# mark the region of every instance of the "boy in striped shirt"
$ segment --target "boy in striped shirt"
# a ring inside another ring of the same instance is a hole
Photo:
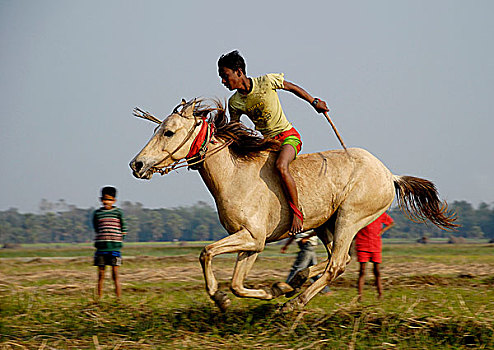
[[[123,239],[127,231],[126,226],[121,209],[114,206],[116,199],[116,188],[108,186],[102,189],[100,199],[102,203],[102,207],[96,210],[93,215],[93,226],[96,234],[94,245],[97,249],[94,256],[94,266],[98,266],[98,282],[97,287],[98,297],[101,298],[103,293],[103,285],[106,265],[112,266],[112,276],[115,286],[115,293],[118,298],[121,294],[121,288],[118,273],[118,267],[122,262],[120,250],[123,244]]]

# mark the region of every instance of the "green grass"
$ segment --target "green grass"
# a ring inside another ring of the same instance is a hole
[[[354,303],[347,290],[335,292],[331,297],[318,296],[305,311],[286,314],[277,312],[277,302],[237,300],[226,314],[219,313],[209,302],[202,291],[175,291],[162,294],[151,292],[128,295],[119,303],[108,297],[98,304],[91,302],[90,295],[47,299],[41,295],[20,293],[10,302],[10,308],[2,308],[3,323],[1,329],[3,343],[12,342],[23,346],[40,347],[44,342],[54,347],[91,348],[94,343],[94,337],[98,337],[98,343],[107,348],[113,348],[124,341],[134,348],[144,345],[154,348],[246,348],[273,347],[282,349],[306,347],[346,348],[353,343],[358,350],[388,344],[390,348],[462,348],[468,345],[494,347],[492,301],[489,313],[480,302],[470,303],[482,297],[494,297],[485,289],[480,292],[488,294],[476,296],[477,291],[462,289],[452,292],[445,288],[438,288],[424,299],[423,293],[400,290],[390,293],[386,302],[379,303],[371,299],[360,305]],[[450,302],[442,302],[450,296]],[[50,301],[56,301],[55,309]]]
[[[0,258],[48,257],[76,257],[91,256],[94,252],[95,248],[90,245],[84,244],[86,245],[69,246],[54,248],[49,248],[45,246],[39,247],[25,247],[18,249],[4,249],[0,250]],[[136,245],[130,244],[124,246],[123,253],[128,256],[176,256],[200,253],[203,245],[184,246],[172,245],[160,245],[156,246],[146,245]]]
[[[352,262],[343,276],[334,282],[331,295],[317,295],[304,310],[287,314],[278,312],[278,307],[288,300],[284,297],[270,301],[236,298],[227,290],[235,257],[231,255],[215,260],[213,264],[222,289],[232,298],[232,307],[225,313],[220,313],[207,297],[198,258],[201,247],[158,247],[155,255],[125,259],[135,249],[156,249],[152,247],[125,247],[124,264],[120,269],[124,295],[118,303],[113,295],[111,279],[105,281],[105,297],[96,304],[93,296],[97,270],[91,266],[91,248],[86,250],[86,256],[73,259],[50,259],[27,262],[14,259],[0,261],[0,348],[57,349],[197,349],[349,349],[451,349],[494,348],[494,255],[491,247],[480,245],[388,245],[384,251],[383,278],[385,298],[378,301],[369,276],[362,303],[357,303],[355,285],[357,264]],[[279,246],[271,245],[255,265],[247,283],[257,285],[268,285],[285,277],[293,260],[296,249],[292,247],[288,255],[279,254]]]

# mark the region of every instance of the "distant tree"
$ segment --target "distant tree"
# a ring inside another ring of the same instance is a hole
[[[132,242],[136,242],[139,240],[140,234],[140,220],[138,216],[124,212],[124,218],[126,222],[127,228],[127,234],[125,238],[126,241]]]
[[[205,202],[199,202],[191,206],[174,208],[148,209],[141,204],[125,201],[121,204],[127,224],[128,230],[127,241],[161,241],[178,239],[182,241],[207,240],[217,240],[228,235],[220,223],[215,209]],[[13,208],[0,212],[0,243],[38,243],[61,242],[81,242],[92,241],[94,237],[94,231],[92,225],[92,215],[95,208],[81,209],[68,204],[63,200],[53,203],[43,199],[40,204],[40,213],[19,213],[17,209]],[[396,207],[390,209],[390,216],[395,220],[395,226],[384,234],[384,237],[403,238],[415,240],[425,237],[431,238],[444,237],[494,238],[494,208],[485,203],[481,203],[476,210],[470,203],[463,201],[456,201],[451,204],[450,209],[457,212],[458,223],[462,225],[457,232],[442,231],[431,224],[414,223]]]
[[[164,219],[164,227],[165,239],[169,241],[175,240],[179,240],[182,238],[184,231],[184,219],[177,213],[171,211]]]
[[[10,223],[4,220],[2,220],[2,222],[0,226],[0,244],[10,243],[14,243],[15,242],[14,229]]]
[[[40,203],[39,205],[39,209],[42,214],[55,211],[54,208],[54,204],[43,198]]]
[[[143,218],[143,207],[142,203],[137,202],[133,203],[129,201],[125,201],[121,203],[121,207],[124,213],[124,217],[126,221],[128,230],[127,235],[125,239],[126,241],[135,242],[140,241],[145,235],[141,231],[141,222]]]
[[[451,206],[454,211],[456,212],[457,216],[457,224],[461,225],[458,229],[457,236],[468,237],[470,233],[474,231],[474,226],[476,226],[476,218],[475,211],[472,205],[465,201],[454,201]],[[476,234],[479,235],[478,229],[475,229]]]
[[[491,209],[487,203],[481,202],[476,212],[476,221],[480,227],[481,230],[487,238],[494,238],[494,207]]]
[[[42,231],[42,226],[41,221],[39,216],[31,213],[29,213],[24,215],[24,224],[23,222],[24,236],[23,243],[34,243],[38,242],[40,238],[39,235]]]
[[[164,225],[163,219],[158,211],[149,209],[143,209],[143,217],[141,220],[141,224],[139,237],[139,241],[163,241]]]

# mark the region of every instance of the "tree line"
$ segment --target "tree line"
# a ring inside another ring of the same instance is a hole
[[[121,205],[126,219],[128,230],[126,241],[134,242],[165,241],[210,241],[219,239],[227,235],[225,229],[221,226],[215,209],[206,203],[200,202],[186,207],[150,209],[145,207],[140,203],[133,203],[125,200]],[[92,224],[92,216],[95,208],[82,209],[73,205],[69,205],[63,200],[54,203],[43,199],[39,206],[39,213],[20,213],[17,209],[13,208],[0,212],[0,244],[11,243],[64,243],[92,242],[94,235]],[[422,237],[435,238],[454,236],[469,238],[483,238],[494,239],[494,207],[483,202],[476,208],[471,204],[465,201],[454,201],[449,209],[457,213],[457,223],[461,225],[456,232],[442,231],[431,224],[415,223],[410,220],[396,207],[390,209],[389,214],[395,221],[395,226],[384,234],[384,238],[418,239]]]

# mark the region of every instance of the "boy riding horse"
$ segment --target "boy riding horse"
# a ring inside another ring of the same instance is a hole
[[[276,163],[276,168],[279,173],[293,216],[290,233],[297,234],[303,230],[303,215],[299,205],[297,188],[294,180],[289,170],[289,165],[301,150],[302,142],[299,134],[287,119],[282,109],[276,89],[281,89],[291,92],[300,98],[309,102],[320,114],[330,111],[324,101],[313,97],[302,88],[285,80],[283,74],[268,74],[254,78],[246,77],[246,66],[243,57],[235,50],[220,57],[218,61],[218,70],[223,85],[231,91],[237,90],[228,100],[228,105],[231,121],[240,121],[240,117],[243,113],[250,118],[259,132],[265,137],[275,138],[281,142],[281,148]]]

